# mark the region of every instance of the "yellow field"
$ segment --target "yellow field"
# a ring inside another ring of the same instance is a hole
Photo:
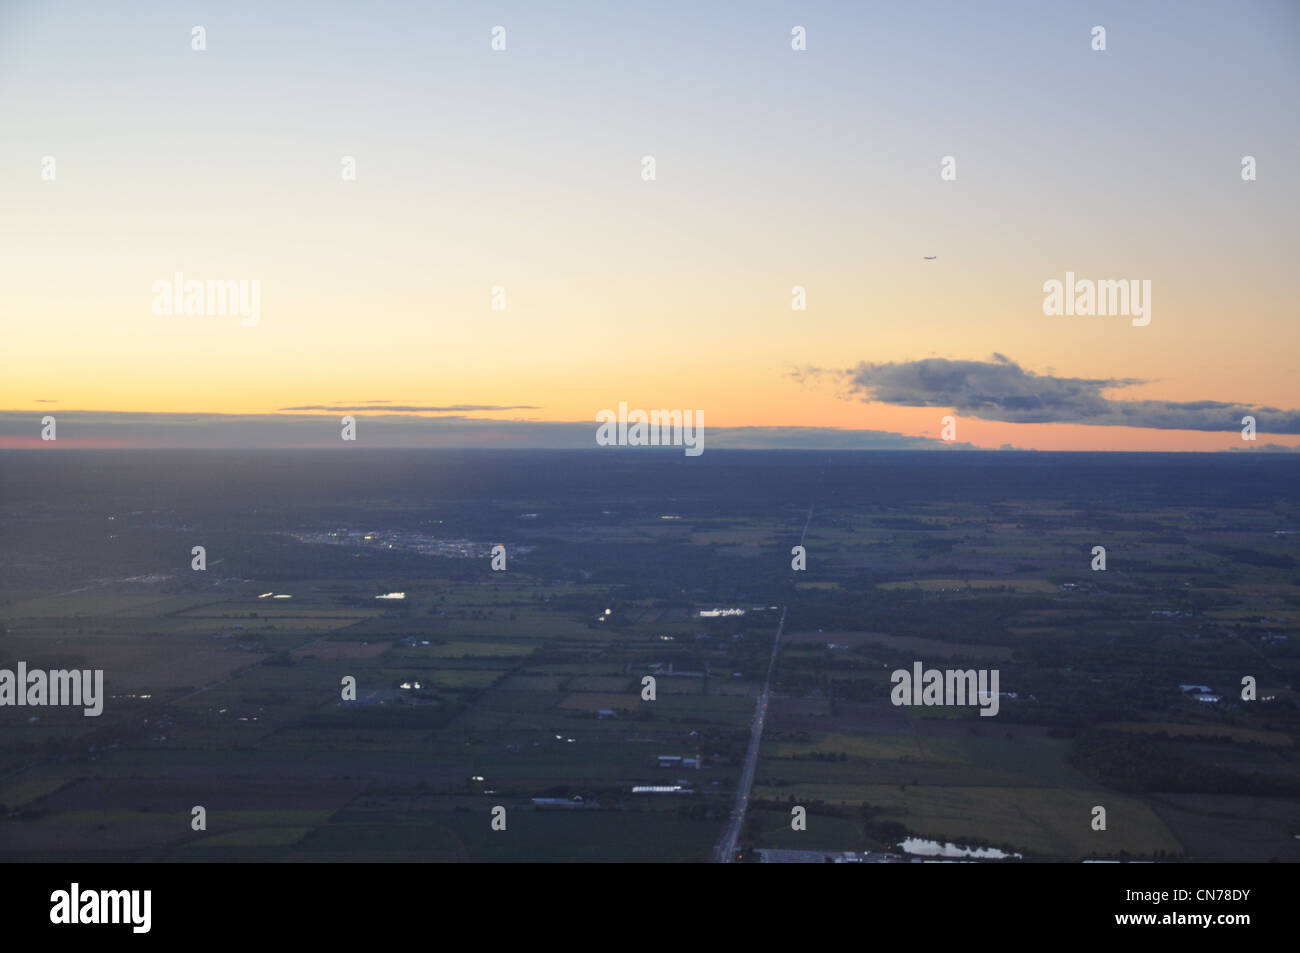
[[[114,689],[147,689],[158,690],[193,685],[203,685],[218,681],[236,670],[260,663],[267,655],[240,651],[228,644],[214,648],[197,648],[191,645],[176,645],[167,650],[161,646],[149,656],[133,649],[129,655],[132,665],[125,661],[114,666],[105,666],[102,657],[95,657],[97,666],[110,668],[115,674],[113,681]]]
[[[0,802],[10,810],[22,807],[33,801],[59,790],[69,781],[68,777],[40,767],[36,767],[20,773],[0,783]]]
[[[639,693],[629,692],[622,693],[575,693],[567,695],[561,702],[559,707],[564,708],[588,711],[607,709],[616,710],[620,709],[635,710],[642,704]]]
[[[993,579],[982,578],[969,580],[955,579],[922,579],[891,582],[877,584],[880,589],[918,589],[926,591],[1005,588],[1012,591],[1035,593],[1055,593],[1059,591],[1056,585],[1046,580],[1038,579],[1023,579],[1012,577]]]
[[[1003,646],[944,641],[916,636],[897,636],[884,633],[833,630],[816,633],[803,631],[790,634],[789,641],[794,644],[818,644],[833,643],[851,646],[874,644],[909,653],[928,654],[946,657],[957,655],[974,658],[981,657],[1004,659],[1010,658],[1011,652],[1010,648]]]
[[[79,616],[103,617],[118,613],[137,614],[144,608],[164,601],[157,593],[143,593],[137,594],[114,592],[98,587],[92,587],[84,590],[48,596],[17,603],[8,610],[10,618],[65,618]]]
[[[472,641],[461,640],[422,648],[421,655],[437,658],[482,657],[506,657],[530,655],[537,646],[513,642]]]
[[[923,836],[958,841],[965,837],[979,837],[995,843],[1010,843],[1015,849],[1059,856],[1113,855],[1121,850],[1146,854],[1160,850],[1181,852],[1181,844],[1154,812],[1136,800],[1108,792],[1056,788],[924,786],[871,785],[857,786],[849,798],[842,786],[802,784],[796,787],[757,787],[756,796],[784,799],[789,796],[898,808],[906,810],[897,819]],[[1100,832],[1090,829],[1091,810],[1097,804],[1107,809],[1107,831]]]
[[[1240,743],[1253,743],[1271,746],[1284,747],[1293,747],[1293,740],[1287,735],[1281,732],[1248,729],[1217,725],[1193,725],[1157,722],[1124,722],[1105,724],[1106,728],[1125,732],[1158,734],[1163,732],[1172,737],[1183,736],[1213,736]]]
[[[854,758],[881,760],[909,760],[934,762],[958,762],[965,761],[959,746],[950,739],[917,737],[912,735],[866,735],[842,733],[816,734],[811,742],[769,742],[763,746],[763,756],[778,757],[789,757],[802,754],[843,752]]]
[[[433,672],[428,678],[435,686],[445,688],[485,688],[491,685],[505,673],[494,670],[470,670],[454,669]]]

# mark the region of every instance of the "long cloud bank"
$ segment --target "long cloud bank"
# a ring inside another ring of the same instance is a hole
[[[1102,392],[1146,383],[1138,378],[1074,378],[1029,372],[999,353],[989,361],[955,360],[936,358],[894,363],[862,363],[841,373],[851,394],[862,400],[902,406],[941,407],[982,419],[1019,423],[1061,423],[1193,431],[1239,431],[1243,416],[1255,416],[1258,431],[1274,434],[1300,434],[1300,411],[1222,401],[1114,400]]]
[[[388,407],[352,412],[356,422],[356,443],[342,441],[339,414],[287,414],[241,415],[99,412],[67,410],[0,411],[0,444],[5,446],[191,448],[292,448],[296,447],[451,448],[585,449],[596,447],[597,422],[563,422],[509,421],[476,419],[458,415],[428,417],[387,413]],[[804,427],[746,427],[714,428],[705,426],[705,449],[974,449],[969,445],[883,431]],[[41,442],[42,416],[55,416],[56,441]],[[680,448],[666,447],[661,450],[681,452]]]

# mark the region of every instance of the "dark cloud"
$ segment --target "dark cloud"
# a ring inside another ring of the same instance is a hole
[[[918,449],[977,449],[970,443],[946,442],[936,438],[905,435],[887,431],[783,426],[779,427],[748,427],[706,428],[705,446],[723,449],[802,449],[821,450]]]
[[[989,362],[935,358],[899,363],[862,363],[842,373],[850,393],[867,402],[950,408],[972,417],[1018,423],[1061,423],[1200,431],[1240,430],[1243,416],[1255,416],[1260,433],[1300,434],[1300,411],[1216,401],[1113,400],[1102,392],[1146,383],[1134,378],[1073,378],[1028,372],[1002,354],[995,354]]]
[[[830,370],[814,366],[807,365],[802,367],[792,367],[788,372],[788,376],[802,384],[819,382],[823,376],[829,374],[841,377],[845,372],[836,370]]]
[[[543,408],[533,405],[457,405],[437,406],[415,405],[393,405],[387,401],[362,401],[361,402],[318,405],[308,405],[278,408],[280,412],[324,412],[358,410],[365,404],[383,404],[382,410],[387,413],[414,413],[433,412],[456,413],[488,411],[535,410]]]
[[[1274,443],[1268,443],[1256,446],[1252,445],[1248,446],[1229,448],[1233,452],[1274,453],[1300,453],[1300,446],[1295,447],[1291,447]]]
[[[595,447],[596,421],[584,422],[546,422],[487,419],[453,415],[425,417],[398,413],[387,414],[385,409],[357,416],[357,443],[343,443],[339,416],[322,414],[282,414],[248,415],[92,412],[71,410],[58,412],[58,446],[99,445],[129,447],[234,449],[239,448],[346,447],[393,448],[445,448],[580,449]],[[974,449],[968,444],[949,444],[938,439],[880,431],[808,427],[709,427],[706,420],[703,443],[706,452],[710,449]],[[57,446],[39,442],[41,412],[0,411],[0,439],[18,438],[46,448]]]

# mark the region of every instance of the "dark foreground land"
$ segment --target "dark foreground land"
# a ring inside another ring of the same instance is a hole
[[[68,708],[0,707],[0,860],[708,860],[726,825],[782,606],[788,609],[741,847],[803,851],[900,853],[909,837],[991,847],[1041,861],[1123,856],[1199,860],[1300,860],[1300,566],[1300,454],[1163,455],[941,452],[805,453],[711,451],[697,458],[660,450],[402,452],[346,449],[279,453],[36,451],[0,453],[0,668],[103,669],[106,699],[99,718]],[[999,708],[891,705],[891,671],[925,667],[998,670]],[[790,568],[809,510],[806,572]],[[807,808],[807,830],[791,830],[791,807]],[[193,570],[193,546],[205,547],[206,570]],[[492,570],[495,545],[505,546],[506,569]],[[1095,546],[1106,547],[1106,570],[1093,571]],[[642,699],[643,677],[655,677],[656,699]],[[506,830],[492,829],[495,806],[505,807]],[[191,824],[196,805],[206,809],[206,831]],[[344,678],[355,678],[356,700],[342,699]]]

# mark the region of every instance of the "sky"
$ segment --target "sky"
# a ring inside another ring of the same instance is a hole
[[[527,432],[526,422],[594,426],[598,411],[619,406],[702,410],[707,426],[763,436],[758,445],[940,445],[941,417],[953,415],[960,445],[1051,450],[1221,450],[1300,445],[1297,218],[1300,207],[1300,5],[1293,2],[938,3],[76,3],[0,1],[0,447],[38,446],[43,415],[71,415],[63,446],[145,445],[188,427],[187,445],[275,415],[315,414],[336,432],[341,413],[446,417],[438,431],[489,443]],[[1077,279],[1150,281],[1149,324],[1121,315],[1044,314],[1044,284]],[[258,282],[258,315],[158,313],[156,283],[182,279]],[[1241,440],[1243,414],[1257,417],[1257,442]],[[1255,179],[1242,180],[1243,156],[1255,157]],[[806,50],[791,49],[794,27],[805,28]],[[1094,50],[1093,27],[1105,27],[1106,50]],[[793,288],[804,288],[806,310],[792,310]],[[943,157],[955,159],[955,180],[941,177]]]

